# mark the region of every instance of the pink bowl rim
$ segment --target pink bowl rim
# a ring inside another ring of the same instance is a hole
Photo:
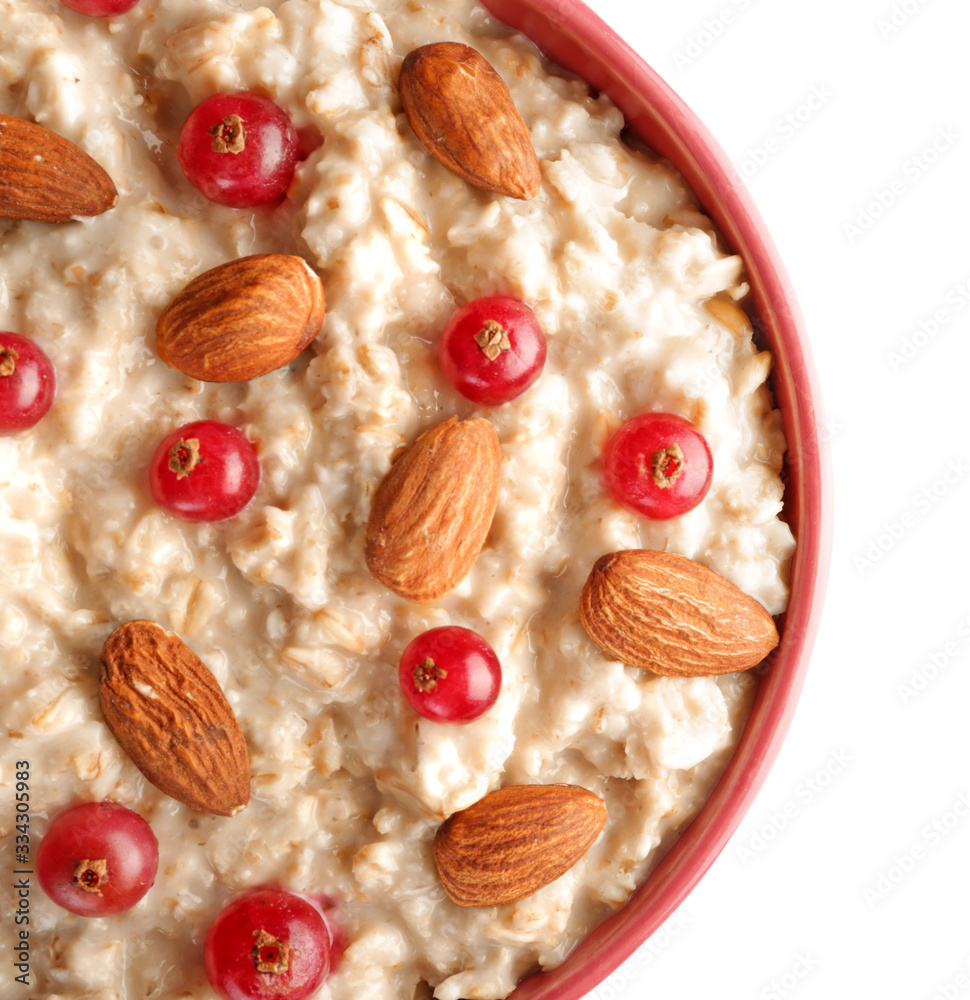
[[[496,18],[530,38],[546,56],[610,97],[624,113],[628,129],[677,167],[734,250],[743,256],[749,276],[757,332],[774,354],[772,385],[788,438],[786,515],[798,541],[791,569],[791,596],[788,609],[779,619],[781,643],[763,669],[751,713],[738,746],[714,792],[627,904],[586,936],[556,969],[531,975],[518,986],[509,1000],[578,1000],[596,987],[664,923],[709,869],[735,831],[764,782],[787,733],[808,666],[819,623],[831,554],[832,536],[830,463],[817,377],[794,293],[766,227],[728,156],[682,100],[634,50],[580,0],[480,0]]]

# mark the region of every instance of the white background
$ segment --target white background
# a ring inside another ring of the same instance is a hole
[[[668,925],[590,996],[598,1000],[736,998],[970,1000],[970,325],[970,5],[964,0],[586,0],[680,95],[716,137],[743,177],[772,235],[800,301],[823,391],[835,483],[835,541],[826,603],[813,660],[790,732],[768,781],[728,847]]]

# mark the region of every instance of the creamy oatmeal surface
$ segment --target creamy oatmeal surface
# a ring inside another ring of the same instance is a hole
[[[678,552],[717,571],[776,614],[784,610],[793,540],[781,512],[783,431],[765,383],[771,359],[704,309],[711,295],[736,300],[747,292],[740,258],[724,254],[677,174],[620,144],[621,114],[578,82],[550,73],[532,47],[466,0],[290,0],[280,3],[147,0],[116,20],[82,18],[52,0],[0,0],[0,112],[37,121],[75,142],[104,166],[121,192],[117,207],[99,218],[58,225],[0,220],[0,328],[33,337],[51,356],[60,380],[53,411],[31,431],[0,440],[0,722],[7,744],[0,763],[2,863],[11,871],[15,761],[31,761],[34,850],[51,814],[76,800],[115,799],[146,817],[160,842],[159,878],[144,900],[123,917],[83,919],[56,907],[35,887],[31,904],[32,998],[211,1000],[200,956],[207,926],[235,892],[266,882],[334,898],[348,944],[338,970],[317,993],[333,1000],[503,998],[530,969],[555,966],[594,924],[623,903],[706,796],[736,742],[755,678],[664,678],[610,661],[584,634],[576,600],[594,560],[612,550],[642,547]],[[196,813],[147,784],[108,731],[97,705],[98,654],[108,633],[134,617],[174,629],[216,674],[239,718],[252,758],[252,802],[232,819]],[[498,511],[484,551],[458,590],[429,607],[406,603],[373,579],[364,564],[363,535],[374,491],[403,445],[449,414],[487,416],[497,427],[504,458]],[[156,316],[190,278],[221,262],[264,250],[301,254],[323,276],[328,310],[321,337],[289,368],[240,385],[202,385],[161,363],[153,350]],[[430,857],[438,823],[502,784],[572,782],[603,797],[610,817],[595,847],[562,878],[517,904],[462,910],[445,897]],[[461,40],[480,50],[507,82],[542,162],[542,191],[529,203],[477,191],[439,166],[416,140],[402,113],[395,82],[402,57],[417,44]],[[324,141],[300,166],[288,201],[276,209],[234,210],[209,203],[183,179],[173,152],[182,120],[203,97],[240,88],[266,93]],[[623,420],[646,410],[674,411],[695,421],[714,453],[714,484],[702,505],[672,522],[648,522],[620,509],[602,490],[598,460],[607,437]],[[435,339],[458,304],[495,292],[531,303],[548,337],[549,357],[539,382],[515,402],[476,411],[439,374]],[[149,457],[164,433],[202,417],[239,425],[257,446],[264,478],[254,501],[232,521],[192,526],[154,506],[145,481]],[[503,662],[503,691],[491,711],[464,727],[421,720],[399,694],[396,663],[410,638],[440,624],[463,624],[483,634]],[[14,927],[6,920],[2,952],[10,962]]]

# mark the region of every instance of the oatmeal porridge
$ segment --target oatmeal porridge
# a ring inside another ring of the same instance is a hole
[[[504,998],[529,971],[557,966],[580,938],[627,899],[705,799],[736,744],[756,679],[751,673],[664,677],[617,660],[589,638],[579,615],[580,594],[595,562],[608,553],[643,549],[683,556],[718,574],[775,616],[785,609],[793,535],[781,517],[784,434],[766,382],[772,358],[755,344],[738,304],[748,292],[741,258],[727,254],[681,178],[665,163],[621,144],[622,115],[467,0],[145,0],[118,18],[86,18],[51,0],[0,0],[0,113],[38,123],[76,144],[107,170],[120,195],[109,212],[60,224],[0,219],[0,328],[31,338],[52,358],[58,385],[51,411],[31,429],[0,438],[0,680],[6,749],[0,760],[0,795],[12,803],[18,761],[30,762],[33,850],[56,813],[79,800],[120,802],[147,820],[159,842],[158,877],[146,897],[121,917],[76,917],[34,890],[30,910],[30,998],[214,1000],[201,959],[206,931],[230,898],[268,884],[326,900],[343,949],[335,971],[313,995],[338,1000]],[[130,620],[149,620],[179,636],[215,677],[240,725],[252,767],[249,804],[230,817],[195,810],[149,783],[107,726],[99,701],[99,657],[108,635]],[[372,575],[364,543],[376,495],[393,464],[428,429],[452,417],[488,420],[501,448],[495,515],[469,572],[444,596],[423,604],[399,596]],[[256,253],[302,257],[322,280],[327,309],[319,335],[291,364],[244,382],[201,382],[160,361],[154,334],[161,312],[202,272]],[[522,900],[461,907],[445,894],[432,851],[442,823],[505,785],[575,785],[603,800],[606,820],[594,843],[566,872]],[[506,82],[541,164],[541,187],[532,199],[482,191],[436,161],[416,137],[400,104],[401,60],[417,46],[443,41],[472,45]],[[285,198],[269,207],[231,208],[210,201],[187,182],[174,153],[183,121],[206,97],[240,91],[257,92],[288,111],[300,136],[300,160]],[[666,521],[626,511],[603,486],[602,453],[621,424],[649,411],[679,414],[705,437],[714,465],[708,493],[694,509]],[[537,381],[510,402],[481,407],[458,393],[441,372],[436,341],[459,306],[499,294],[531,306],[549,352]],[[161,439],[186,424],[207,419],[233,425],[255,446],[261,477],[254,498],[231,519],[195,523],[172,515],[152,499],[147,467]],[[444,625],[478,632],[501,662],[501,683],[491,708],[463,725],[417,715],[398,685],[398,663],[412,639]],[[5,803],[0,819],[4,864],[13,869],[14,815]],[[17,927],[4,922],[3,954],[12,954]]]

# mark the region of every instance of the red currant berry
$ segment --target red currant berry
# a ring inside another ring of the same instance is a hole
[[[237,428],[216,421],[204,420],[185,425],[164,438],[155,451],[149,470],[149,484],[153,497],[158,504],[184,520],[196,522],[221,520],[238,514],[254,496],[260,480],[260,468],[255,448]]]
[[[204,948],[204,967],[211,985],[225,1000],[302,1000],[314,992],[330,972],[330,931],[318,909],[305,898],[281,889],[257,889],[249,892],[230,903],[221,911],[207,933]]]
[[[416,637],[406,648],[399,663],[399,681],[403,694],[415,711],[426,718],[439,722],[466,723],[479,717],[495,703],[501,687],[501,666],[493,649],[475,631],[457,626],[444,626],[427,631]]]
[[[33,426],[50,410],[55,390],[55,374],[49,358],[34,342],[17,334],[0,331],[0,435],[13,434]]]
[[[80,916],[102,916],[122,913],[135,905],[153,885],[158,865],[158,843],[147,822],[136,813],[117,803],[105,801],[80,803],[61,812],[52,821],[40,844],[36,859],[38,878],[45,893],[58,905]]]
[[[111,17],[125,12],[135,6],[138,0],[60,0],[64,5],[73,10],[85,15],[97,17]]]
[[[691,510],[703,500],[709,489],[712,473],[712,456],[706,440],[688,420],[673,414],[654,412],[635,417],[625,423],[608,442],[604,455],[604,477],[607,488],[617,502],[634,513],[656,520],[673,518]]]
[[[531,309],[518,300],[506,295],[477,299],[460,308],[449,320],[439,340],[439,361],[446,377],[463,396],[482,405],[496,406],[516,398],[534,383],[539,376],[546,357],[546,340]]]
[[[186,178],[210,200],[233,207],[249,207],[280,199],[291,183],[298,159],[300,143],[298,134],[286,112],[269,99],[249,92],[211,96],[200,103],[189,115],[182,127],[177,148],[177,155]]]

